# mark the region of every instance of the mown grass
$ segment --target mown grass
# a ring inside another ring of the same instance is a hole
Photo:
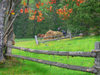
[[[20,59],[14,59],[15,61],[12,61],[9,63],[5,63],[6,66],[1,68],[0,69],[0,75],[94,75],[94,74],[83,72],[70,70],[56,67],[48,65],[38,63],[25,60]],[[38,45],[36,45],[35,40],[31,38],[32,39],[16,39],[16,46],[18,46],[28,48],[39,50],[43,50],[58,51],[80,51],[89,52],[94,49],[94,45],[96,41],[100,41],[100,36],[92,36],[90,37],[83,37],[85,38],[78,37],[71,40],[67,39],[57,41],[53,41]],[[77,57],[61,56],[56,56],[40,54],[30,53],[17,50],[13,49],[13,54],[26,56],[35,58],[47,60],[52,61],[68,64],[75,65],[90,67],[92,67],[94,64],[94,58]],[[16,60],[19,60],[17,62]]]

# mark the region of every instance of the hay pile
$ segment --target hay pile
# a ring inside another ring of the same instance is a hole
[[[60,38],[64,35],[63,34],[62,32],[49,30],[45,35],[44,38],[45,40],[52,39]]]
[[[38,34],[37,36],[41,38],[42,38],[46,35],[44,34]]]

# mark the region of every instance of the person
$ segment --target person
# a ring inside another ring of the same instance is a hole
[[[66,35],[67,35],[66,31],[62,30],[62,32],[66,39]]]

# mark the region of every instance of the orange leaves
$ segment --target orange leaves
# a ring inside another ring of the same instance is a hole
[[[60,9],[57,10],[57,14],[61,15],[61,14],[65,13],[62,11],[64,10],[60,8]]]
[[[85,0],[80,0],[80,4],[81,3],[85,2]]]
[[[73,3],[75,1],[76,5],[79,6],[80,6],[81,3],[85,2],[85,0],[76,0],[72,0]],[[69,5],[70,4],[67,4],[67,8]],[[66,0],[65,0],[66,2],[68,1]]]
[[[27,4],[25,0],[23,0],[23,5],[26,6]]]
[[[45,4],[43,3],[38,2],[37,4],[36,2],[36,8],[38,8],[39,10],[40,6],[43,6]]]
[[[35,15],[32,16],[28,18],[31,20],[35,20]]]
[[[20,13],[29,13],[29,8],[24,8],[26,9],[21,8],[20,11]]]
[[[38,11],[39,16],[42,17],[42,15],[43,15],[41,11]]]
[[[53,7],[51,5],[49,8],[45,7],[48,11],[49,9],[51,13],[53,11]]]
[[[34,13],[35,16],[37,12],[36,10],[32,13]]]
[[[56,4],[56,0],[51,0],[50,2],[46,3],[47,5],[50,4]]]
[[[77,6],[80,6],[80,4],[85,2],[87,0],[72,0],[72,2],[75,2]],[[69,5],[70,4],[67,4],[67,8]],[[67,2],[70,2],[66,0],[64,0]]]
[[[79,6],[81,5],[77,2],[76,5]]]
[[[24,2],[23,5],[26,6],[26,2]]]
[[[37,13],[36,9],[35,11],[34,11],[30,9],[30,14],[31,12],[32,16],[29,16],[30,21],[31,20],[35,20],[36,16],[35,16]]]
[[[85,0],[77,0],[76,3],[77,6],[80,6],[81,3],[85,2]]]
[[[60,16],[58,17],[63,17],[62,20],[68,19],[70,16],[70,15],[73,11],[72,7],[71,9],[67,9],[65,5],[64,7],[56,10],[56,13]]]
[[[37,22],[42,22],[44,19],[43,15],[41,11],[37,11],[37,10],[33,11],[33,15],[29,17],[30,20],[37,20]],[[38,14],[38,15],[37,14]],[[37,16],[36,15],[37,15]]]
[[[15,11],[13,10],[10,12],[13,13]]]
[[[69,9],[69,13],[72,13],[72,9]]]
[[[78,3],[80,0],[77,0]]]
[[[13,9],[11,12],[12,15],[15,15],[15,13]]]
[[[43,4],[45,3],[41,3],[41,6],[45,5]]]
[[[57,0],[51,0],[52,5],[54,3],[55,5],[56,1]]]
[[[38,14],[37,18],[37,22],[41,22],[43,19],[44,21],[44,19],[43,15],[41,11],[38,11],[39,16]]]
[[[38,8],[41,6],[37,3],[36,6]]]
[[[28,8],[25,8],[25,13],[28,13]]]
[[[20,12],[21,13],[23,13],[23,9],[21,7]]]
[[[52,6],[50,6],[50,11],[52,11]]]
[[[33,15],[28,18],[31,20],[37,20],[37,22],[42,22],[40,21],[44,20],[44,18],[42,12],[38,10],[41,10],[43,11],[41,7],[42,5],[43,7],[44,6],[44,7],[42,8],[45,9],[46,9],[50,11],[51,12],[53,12],[54,11],[52,3],[53,4],[54,4],[58,1],[56,0],[49,0],[49,2],[45,2],[45,4],[45,7],[43,3],[39,2],[35,4],[35,5],[37,9],[37,10],[34,10],[34,11],[28,8],[26,8],[27,6],[27,2],[26,4],[25,0],[23,2],[23,4],[25,9],[20,9],[20,13],[24,13],[22,12],[29,13],[31,15]],[[59,9],[56,9],[56,12],[59,16],[60,18],[61,16],[62,20],[68,19],[71,15],[73,12],[73,8],[71,7],[73,4],[71,4],[70,0],[66,0],[65,0],[67,4],[65,4],[65,6]],[[74,4],[75,3],[75,5],[80,6],[81,3],[85,2],[85,0],[71,0]],[[47,4],[47,5],[46,6],[46,4]]]
[[[63,10],[61,8],[57,10],[60,12],[60,14]]]
[[[85,0],[77,0],[77,2],[81,3],[85,2]]]
[[[26,13],[30,14],[29,17],[30,20],[37,20],[37,22],[40,22],[44,20],[44,19],[43,15],[41,11],[39,11],[40,6],[43,6],[45,4],[43,3],[38,2],[36,5],[36,8],[39,8],[37,10],[33,10],[29,7],[30,8],[27,8],[25,0],[24,0],[23,4],[23,8],[20,9],[20,13]]]
[[[20,12],[21,13],[29,13],[29,9],[28,8],[22,9],[21,7]]]
[[[43,19],[44,21],[44,17],[37,16],[37,22],[41,22]]]
[[[67,6],[68,8],[69,4],[67,4]]]

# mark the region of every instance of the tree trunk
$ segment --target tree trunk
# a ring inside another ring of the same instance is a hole
[[[9,41],[9,39],[12,40],[13,36],[12,38],[13,32],[13,28],[12,23],[13,25],[13,21],[14,17],[13,19],[14,15],[11,15],[12,8],[13,9],[15,9],[16,5],[17,5],[22,1],[20,0],[1,0],[0,3],[0,61],[1,63],[4,58],[3,52],[4,48],[4,45],[8,42],[5,42],[5,35],[6,37],[6,41]]]
[[[33,32],[33,38],[36,34],[36,30],[37,24],[37,19],[34,20]],[[41,0],[35,0],[35,4],[37,4],[39,1],[41,4]],[[34,7],[37,12],[38,11],[39,10],[35,5]],[[37,13],[36,15],[37,17],[38,12]]]
[[[7,5],[7,0],[2,0],[0,3],[0,61],[1,63],[4,58],[3,55],[3,41],[4,29],[4,19]]]

